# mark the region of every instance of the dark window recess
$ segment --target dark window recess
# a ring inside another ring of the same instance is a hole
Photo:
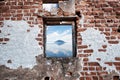
[[[76,32],[75,34],[76,30],[75,32],[76,28],[75,30],[76,26],[75,28],[76,22],[75,24],[76,17],[45,17],[43,18],[44,22],[44,27],[45,25],[44,32],[44,49],[45,57],[50,57],[61,58],[62,56],[62,58],[66,57],[64,58],[69,57],[75,57],[76,55]]]
[[[56,11],[57,12],[58,7],[58,3],[48,3],[50,4],[46,3],[43,3],[43,9],[46,11],[51,12],[55,12]]]
[[[58,1],[70,1],[68,0],[43,0],[43,3],[58,3]]]

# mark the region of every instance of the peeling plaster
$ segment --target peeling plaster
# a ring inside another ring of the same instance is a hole
[[[1,27],[2,33],[1,32],[0,37],[4,38],[5,37],[9,38],[10,39],[7,43],[7,44],[4,45],[0,44],[0,65],[6,65],[8,67],[15,69],[19,67],[20,66],[22,66],[24,68],[32,68],[35,64],[36,66],[36,60],[35,56],[40,55],[38,54],[42,53],[41,47],[39,46],[37,41],[35,39],[37,36],[40,30],[40,29],[37,24],[36,26],[35,24],[35,26],[31,28],[30,26],[29,28],[29,24],[25,21],[15,21],[8,20],[4,21],[4,24],[2,28]],[[8,60],[11,60],[12,63],[7,63]],[[26,31],[29,30],[29,32]],[[9,34],[11,35],[8,35]]]
[[[106,67],[108,69],[105,69],[109,72],[115,71],[116,72],[120,75],[120,72],[117,71],[114,65],[110,66],[104,63],[107,62],[116,62],[115,59],[115,57],[120,56],[120,43],[118,44],[109,44],[107,40],[108,39],[106,39],[104,34],[100,34],[102,33],[98,30],[93,29],[95,28],[89,28],[85,31],[80,33],[82,37],[82,44],[85,45],[92,45],[88,47],[90,48],[88,49],[93,49],[94,51],[91,56],[88,57],[90,62],[98,62],[102,67]],[[102,48],[102,45],[107,45],[106,52],[100,52],[97,50]],[[101,61],[96,60],[96,58],[101,58]]]
[[[81,24],[82,29],[84,26],[84,16],[85,15],[81,14],[81,19],[79,20],[79,24]]]

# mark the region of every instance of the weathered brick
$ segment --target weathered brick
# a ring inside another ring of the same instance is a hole
[[[99,80],[103,80],[103,77],[101,76],[99,76]]]
[[[83,67],[83,69],[84,71],[89,70],[88,67]]]
[[[88,48],[88,46],[86,45],[81,45],[77,47],[79,48],[77,49],[81,49]]]
[[[80,80],[85,80],[85,77],[80,77]]]
[[[93,76],[93,80],[98,80],[98,76]]]
[[[91,67],[93,66],[89,67],[90,72],[91,71],[94,71],[95,69],[95,67]]]
[[[108,41],[109,44],[118,44],[120,42],[118,41]]]
[[[96,74],[101,75],[107,75],[109,73],[106,71],[102,71],[101,73],[101,71]]]
[[[102,67],[98,67],[97,65],[96,70],[97,71],[102,71]]]
[[[113,76],[113,80],[119,80],[120,78],[120,76]]]
[[[102,45],[103,48],[107,48],[107,45]]]
[[[104,63],[110,66],[114,65],[113,64],[113,62],[106,62]]]
[[[113,8],[111,7],[105,7],[102,9],[106,12],[112,12],[113,10]]]
[[[100,31],[104,31],[104,28],[102,27],[99,28]]]
[[[101,58],[96,58],[96,60],[101,61]]]
[[[90,77],[86,77],[86,80],[92,80],[92,78]]]
[[[98,49],[99,52],[106,52],[106,49]]]
[[[120,61],[120,57],[115,57],[116,62],[117,61]]]
[[[116,36],[111,36],[111,39],[116,39]]]
[[[87,49],[83,51],[85,52],[83,53],[93,53],[93,49]]]
[[[77,56],[82,57],[87,57],[91,55],[92,54],[80,54]]]
[[[3,38],[0,38],[0,42],[4,41],[3,40]]]
[[[89,64],[88,62],[89,66],[99,66],[101,65],[97,62],[89,62]]]
[[[9,41],[9,38],[4,38],[4,41]]]
[[[96,75],[98,73],[96,72],[91,72],[91,75]]]
[[[86,30],[86,28],[78,28],[77,30],[78,32],[82,32]]]
[[[117,70],[120,71],[120,67],[116,67]]]
[[[114,62],[112,63],[116,66],[120,66],[120,62]]]
[[[89,61],[89,59],[88,58],[84,58],[83,61]]]

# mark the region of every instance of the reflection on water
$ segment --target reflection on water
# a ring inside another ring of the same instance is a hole
[[[73,44],[69,43],[65,43],[61,45],[59,45],[55,43],[47,43],[46,46],[46,56],[49,57],[72,57],[72,46],[71,45]]]

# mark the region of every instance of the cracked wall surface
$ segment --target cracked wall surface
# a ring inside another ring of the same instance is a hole
[[[5,37],[9,39],[9,40],[6,44],[2,44],[4,43],[3,41],[0,45],[0,64],[2,65],[6,65],[8,67],[15,69],[19,67],[19,66],[31,68],[36,64],[35,56],[39,55],[41,52],[42,51],[41,48],[38,43],[36,39],[37,36],[40,30],[38,26],[39,25],[34,25],[34,28],[29,27],[29,24],[25,21],[15,21],[7,20],[3,22],[3,27],[1,29],[2,33],[0,35],[1,38],[5,38]]]

